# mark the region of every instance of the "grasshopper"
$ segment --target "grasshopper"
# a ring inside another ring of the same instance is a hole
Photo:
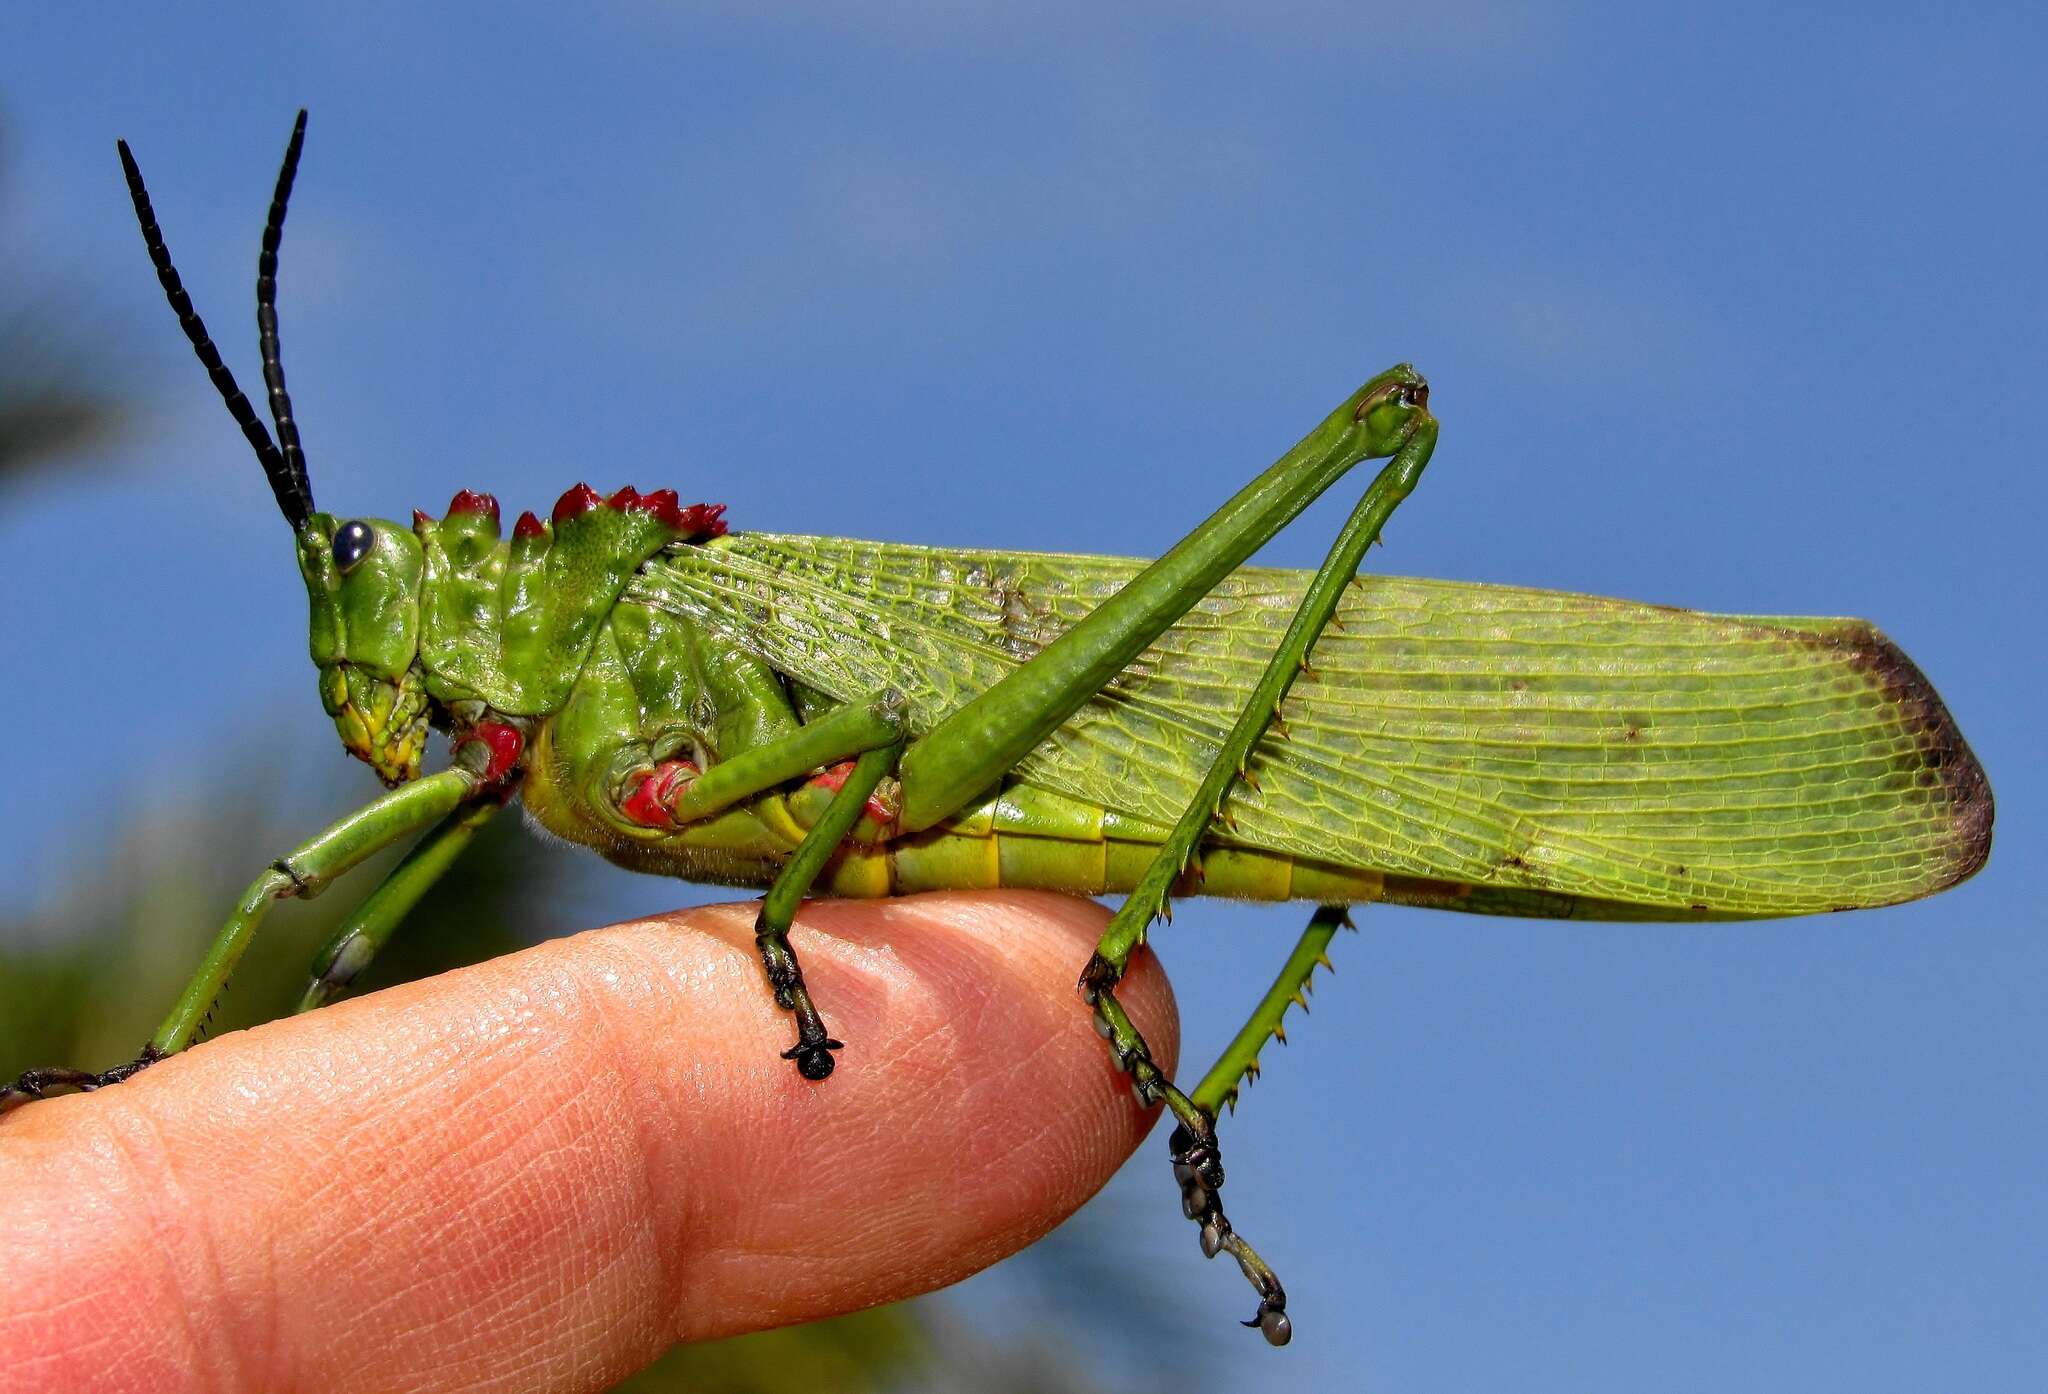
[[[1292,1333],[1280,1280],[1224,1216],[1216,1125],[1354,905],[1371,901],[1551,918],[1698,920],[1788,915],[1897,903],[1946,889],[1987,859],[1994,811],[1987,779],[1931,684],[1894,644],[1861,620],[1714,615],[1529,589],[1359,575],[1365,551],[1420,479],[1439,437],[1425,379],[1405,363],[1376,375],[1159,560],[945,549],[728,530],[720,504],[683,505],[673,490],[566,491],[546,521],[523,512],[506,535],[491,494],[460,491],[440,518],[343,517],[317,511],[280,360],[277,257],[307,121],[300,112],[275,186],[259,257],[256,319],[274,438],[237,386],[179,280],[128,144],[118,149],[147,251],[179,324],[257,456],[295,540],[321,700],[349,751],[373,767],[389,791],[264,867],[140,1057],[107,1071],[35,1069],[0,1093],[0,1111],[57,1092],[102,1088],[192,1044],[271,904],[317,893],[379,849],[419,839],[325,946],[298,1009],[311,1010],[346,990],[488,818],[516,799],[540,827],[631,869],[765,890],[755,929],[768,986],[797,1033],[783,1054],[806,1080],[825,1081],[839,1050],[789,940],[801,899],[1000,886],[1126,896],[1078,980],[1099,1032],[1142,1103],[1172,1112],[1171,1165],[1204,1255],[1232,1254],[1258,1293],[1252,1325],[1277,1345]],[[1191,1090],[1166,1077],[1115,996],[1130,957],[1176,894],[1310,902],[1319,908],[1244,1027]],[[1246,568],[1250,555],[1357,463],[1386,459],[1316,572]],[[429,730],[448,733],[451,764],[422,775]]]

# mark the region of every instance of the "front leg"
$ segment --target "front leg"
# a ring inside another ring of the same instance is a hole
[[[488,786],[481,771],[489,756],[481,747],[465,746],[461,753],[469,762],[404,785],[339,821],[271,864],[249,887],[165,1021],[134,1060],[100,1074],[75,1070],[30,1070],[0,1092],[0,1114],[53,1093],[90,1090],[116,1082],[196,1042],[222,990],[272,904],[281,899],[310,898],[364,859],[444,818]]]
[[[392,937],[413,908],[464,851],[480,828],[503,806],[497,798],[476,800],[455,810],[428,832],[338,927],[316,959],[311,978],[294,1010],[298,1014],[317,1009],[348,988]]]
[[[88,1092],[120,1082],[163,1057],[147,1045],[136,1059],[98,1073],[63,1067],[36,1068],[23,1072],[12,1084],[0,1089],[0,1115],[28,1103],[65,1093]]]

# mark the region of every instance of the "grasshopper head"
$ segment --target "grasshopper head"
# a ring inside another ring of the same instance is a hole
[[[418,654],[423,553],[418,539],[401,525],[378,519],[338,520],[314,509],[306,459],[282,370],[277,317],[277,260],[288,202],[303,145],[307,117],[299,111],[276,183],[264,234],[257,286],[259,340],[265,389],[277,435],[274,440],[234,380],[181,286],[137,164],[125,140],[116,144],[146,248],[173,311],[228,409],[258,458],[282,514],[293,529],[311,604],[310,648],[319,669],[322,700],[350,751],[370,764],[389,786],[417,777],[428,726],[428,700]]]
[[[310,600],[309,645],[319,676],[322,701],[349,751],[372,766],[387,786],[417,778],[428,732],[429,704],[418,654],[423,553],[418,537],[404,524],[373,518],[342,520],[314,512],[297,534],[298,557]]]

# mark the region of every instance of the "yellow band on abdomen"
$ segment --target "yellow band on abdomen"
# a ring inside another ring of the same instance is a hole
[[[1123,894],[1132,889],[1158,850],[1153,844],[1112,839],[1074,839],[990,832],[978,834],[942,829],[869,847],[846,849],[830,871],[830,894],[865,898],[947,889],[1034,888],[1086,895]],[[1211,848],[1202,856],[1201,873],[1184,876],[1175,893],[1267,901],[1368,902],[1382,898],[1384,878],[1377,873],[1247,849]]]

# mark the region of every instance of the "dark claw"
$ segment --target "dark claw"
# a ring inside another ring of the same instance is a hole
[[[85,1092],[99,1087],[99,1076],[88,1072],[55,1068],[27,1070],[11,1085],[0,1091],[0,1114],[51,1096],[51,1091],[66,1092]]]
[[[836,1063],[830,1052],[843,1048],[843,1043],[829,1038],[820,1042],[801,1042],[782,1053],[782,1058],[795,1061],[801,1077],[814,1082],[824,1080],[832,1074]]]
[[[1285,1311],[1285,1294],[1276,1276],[1248,1243],[1235,1234],[1221,1207],[1219,1192],[1224,1180],[1221,1152],[1215,1135],[1213,1115],[1198,1111],[1195,1123],[1176,1123],[1169,1140],[1169,1159],[1180,1190],[1184,1215],[1199,1226],[1199,1244],[1205,1258],[1213,1258],[1228,1248],[1262,1300],[1254,1317],[1243,1325],[1258,1329],[1269,1344],[1278,1348],[1291,1340],[1291,1322]],[[1140,1083],[1140,1102],[1146,1098]],[[1088,985],[1088,975],[1084,974],[1083,987]]]
[[[1277,1347],[1286,1345],[1291,1340],[1291,1323],[1283,1309],[1263,1306],[1254,1318],[1241,1324],[1259,1329],[1270,1345]]]
[[[12,1085],[0,1090],[0,1114],[51,1096],[53,1092],[88,1092],[121,1082],[164,1057],[158,1052],[146,1046],[137,1059],[99,1073],[67,1068],[44,1068],[25,1071]]]
[[[1176,1127],[1169,1144],[1170,1158],[1176,1166],[1176,1177],[1180,1166],[1190,1168],[1212,1189],[1220,1188],[1223,1183],[1224,1175],[1220,1159],[1220,1151],[1213,1138],[1199,1139],[1183,1125]]]
[[[1113,988],[1119,980],[1120,974],[1110,962],[1098,953],[1091,956],[1076,986],[1084,1001],[1094,1006],[1102,990]]]

